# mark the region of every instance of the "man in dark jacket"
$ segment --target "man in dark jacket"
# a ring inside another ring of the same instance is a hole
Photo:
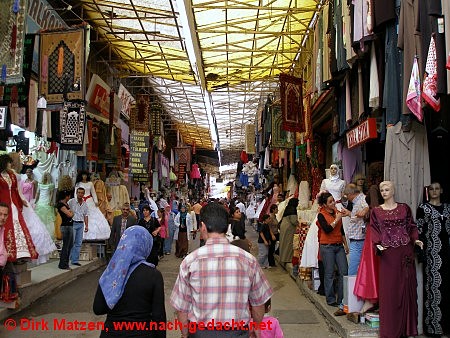
[[[111,232],[109,240],[114,252],[116,248],[123,233],[125,229],[133,225],[137,224],[137,220],[134,216],[130,215],[130,203],[124,203],[121,210],[122,214],[118,216],[115,216],[112,223]]]

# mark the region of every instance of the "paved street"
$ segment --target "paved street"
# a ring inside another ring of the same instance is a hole
[[[17,329],[9,331],[2,325],[0,329],[0,337],[76,337],[98,337],[100,332],[96,330],[79,330],[75,327],[70,327],[70,323],[79,322],[92,322],[93,325],[104,320],[105,316],[95,316],[92,311],[92,303],[102,268],[85,275],[73,282],[56,291],[50,296],[44,297],[28,308],[12,317],[17,324]],[[286,337],[301,337],[316,338],[339,337],[330,331],[324,319],[312,303],[303,296],[294,282],[280,267],[268,270],[264,270],[275,292],[272,302],[272,315],[278,317]],[[181,260],[170,254],[163,259],[158,267],[164,275],[167,319],[174,320],[174,312],[168,301],[171,290],[175,282]],[[167,331],[167,338],[179,337],[179,332]],[[248,229],[248,235],[256,243],[256,234],[252,229]],[[196,248],[198,244],[198,238],[194,243]],[[59,328],[59,330],[55,330],[55,322]],[[6,324],[12,324],[11,319]]]

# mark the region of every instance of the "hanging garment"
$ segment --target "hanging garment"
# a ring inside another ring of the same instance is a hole
[[[431,37],[430,45],[427,58],[426,66],[425,70],[426,74],[423,84],[423,89],[422,96],[427,103],[428,103],[433,110],[438,111],[440,110],[440,100],[437,96],[437,76],[438,78],[437,70],[436,49],[434,37]]]
[[[406,104],[410,110],[417,118],[421,123],[423,119],[423,113],[421,105],[421,98],[420,79],[417,58],[415,58],[413,65],[409,86],[407,96]]]
[[[413,122],[410,131],[406,132],[402,130],[402,121],[387,129],[384,166],[384,180],[393,181],[395,186],[396,200],[412,206],[418,205],[422,201],[423,195],[423,187],[431,184],[427,134],[425,126]],[[414,207],[412,211],[415,219],[415,208]]]
[[[371,49],[370,64],[370,79],[369,102],[369,107],[376,108],[378,108],[380,103],[380,97],[379,82],[377,62],[375,52],[375,42],[373,42],[372,45]]]

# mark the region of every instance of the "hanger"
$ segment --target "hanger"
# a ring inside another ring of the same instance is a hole
[[[448,134],[448,130],[445,129],[442,125],[442,120],[440,120],[440,122],[439,126],[432,130],[431,132],[432,134],[439,133],[443,133]]]

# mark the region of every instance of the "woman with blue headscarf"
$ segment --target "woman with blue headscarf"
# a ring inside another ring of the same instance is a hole
[[[151,337],[166,338],[166,330],[157,331],[149,324],[154,321],[156,328],[160,327],[159,323],[166,322],[166,318],[164,298],[164,284],[162,275],[153,264],[146,262],[153,245],[153,238],[145,228],[140,226],[131,226],[125,230],[110,262],[100,278],[93,306],[94,313],[98,315],[107,314],[105,325],[100,337]],[[135,325],[134,327],[114,328],[114,323]],[[146,325],[138,331],[136,324]]]

